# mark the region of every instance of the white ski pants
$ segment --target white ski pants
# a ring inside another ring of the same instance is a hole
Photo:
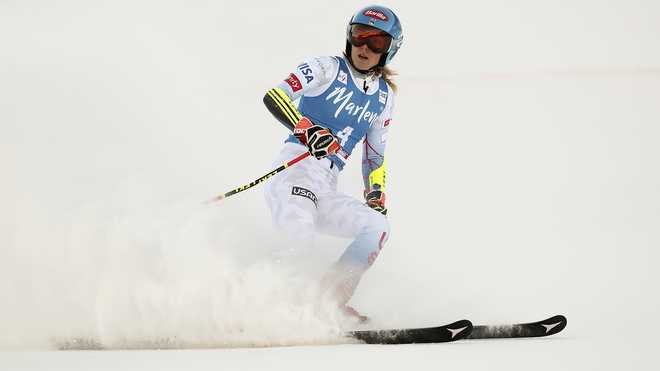
[[[389,224],[385,216],[368,207],[361,201],[337,191],[337,180],[339,172],[329,159],[318,160],[310,156],[271,178],[265,186],[265,198],[270,208],[274,224],[303,243],[312,241],[316,232],[353,239],[327,278],[333,286],[341,286],[338,299],[345,303],[350,298],[362,275],[374,262],[389,237]],[[284,147],[277,158],[275,167],[281,165],[303,153],[307,150],[303,145],[286,142]]]

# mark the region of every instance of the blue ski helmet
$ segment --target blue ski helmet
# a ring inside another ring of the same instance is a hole
[[[372,5],[359,10],[352,16],[347,26],[346,41],[346,53],[350,60],[351,52],[351,46],[350,42],[351,34],[351,26],[355,24],[361,24],[373,27],[382,31],[390,35],[392,40],[388,51],[384,53],[377,65],[383,67],[389,63],[396,54],[403,43],[403,33],[401,24],[395,13],[390,9],[386,7],[377,5]]]

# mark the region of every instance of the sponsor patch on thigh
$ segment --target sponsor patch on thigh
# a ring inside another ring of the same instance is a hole
[[[309,199],[313,202],[316,207],[318,207],[317,202],[317,198],[315,194],[311,191],[305,188],[297,186],[293,186],[292,189],[292,195],[301,196]]]

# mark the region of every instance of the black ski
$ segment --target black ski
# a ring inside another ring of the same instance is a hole
[[[565,316],[561,315],[557,315],[545,320],[536,322],[496,326],[480,325],[474,326],[472,332],[464,338],[468,339],[481,339],[504,338],[542,337],[556,334],[563,330],[567,324],[567,320]]]
[[[462,320],[443,326],[423,328],[392,329],[384,330],[372,330],[352,331],[347,335],[368,344],[401,344],[424,343],[438,343],[455,341],[465,338],[469,335],[473,327],[472,323],[468,320]]]

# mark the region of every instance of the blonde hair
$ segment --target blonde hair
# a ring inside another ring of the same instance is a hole
[[[398,89],[397,84],[393,81],[392,77],[397,75],[399,74],[394,71],[386,66],[384,67],[378,66],[374,68],[374,73],[381,76],[386,83],[391,87],[394,93],[396,93]]]

